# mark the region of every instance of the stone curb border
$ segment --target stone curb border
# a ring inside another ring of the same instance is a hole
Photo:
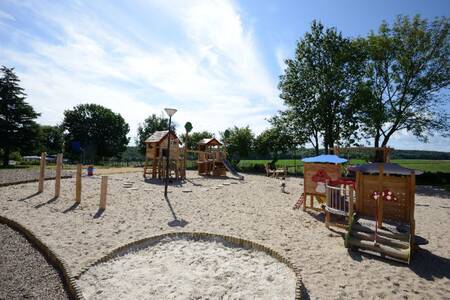
[[[80,273],[73,278],[78,279],[90,268],[94,266],[130,252],[148,247],[156,244],[166,238],[187,238],[196,241],[211,241],[226,242],[232,244],[232,245],[255,250],[262,251],[288,266],[292,270],[294,271],[296,277],[295,300],[305,299],[309,299],[306,288],[304,286],[301,278],[300,269],[295,266],[285,257],[274,250],[268,247],[249,240],[231,236],[225,235],[202,232],[171,232],[154,236],[135,241],[124,245],[117,248],[105,256],[95,261],[82,269]]]
[[[22,234],[50,263],[59,273],[68,296],[72,300],[84,300],[81,290],[76,283],[75,279],[69,272],[65,260],[59,257],[42,242],[36,237],[34,233],[15,221],[9,219],[0,215],[0,223],[8,226]]]
[[[28,183],[37,182],[40,180],[38,179],[32,179],[28,180],[18,181],[14,182],[0,183],[0,187],[4,187],[7,186],[23,184]],[[71,175],[64,175],[60,177],[62,178],[60,179],[64,179],[73,178],[73,176]],[[55,180],[56,177],[48,177],[44,179],[44,181],[51,180]]]

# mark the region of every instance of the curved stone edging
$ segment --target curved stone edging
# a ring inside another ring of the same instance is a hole
[[[0,183],[0,187],[4,187],[14,185],[24,184],[28,183],[37,182],[40,180],[36,178],[37,179],[33,179],[18,181],[14,182]],[[70,175],[63,175],[62,174],[61,179],[66,179],[71,178],[74,176]],[[48,177],[43,179],[45,180],[44,181],[50,180],[54,180],[57,178],[55,177]]]
[[[38,239],[32,231],[26,228],[17,222],[0,215],[0,223],[4,224],[10,227],[24,235],[31,244],[38,249],[41,254],[50,262],[53,267],[57,269],[62,276],[61,277],[63,284],[69,298],[75,300],[84,300],[81,290],[76,283],[75,277],[70,274],[66,266],[67,264],[63,258],[58,257],[48,246]]]
[[[156,244],[165,238],[189,238],[195,241],[225,241],[237,246],[248,248],[255,250],[262,251],[288,266],[292,270],[294,271],[296,277],[295,300],[298,300],[307,298],[307,292],[302,281],[299,268],[296,267],[285,257],[269,247],[257,243],[249,240],[226,235],[216,234],[201,232],[171,232],[154,236],[131,242],[117,248],[105,256],[95,261],[82,269],[82,271],[73,278],[78,279],[90,268],[101,263],[105,262],[118,256],[124,255],[130,251],[144,248]]]

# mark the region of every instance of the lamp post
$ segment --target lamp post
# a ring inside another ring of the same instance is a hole
[[[171,118],[177,111],[176,109],[170,108],[164,108],[165,111],[169,117],[168,134],[168,138],[167,155],[166,160],[167,158],[166,167],[166,172],[165,185],[165,189],[164,194],[166,198],[167,196],[168,185],[169,177],[169,166],[170,154],[171,134]]]

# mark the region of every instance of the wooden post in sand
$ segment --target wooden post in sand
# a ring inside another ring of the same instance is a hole
[[[77,164],[76,177],[76,192],[75,201],[78,203],[82,202],[81,201],[81,180],[82,166],[81,164]]]
[[[44,152],[41,153],[40,164],[40,169],[39,178],[38,191],[39,193],[43,192],[44,186],[45,171],[46,163],[46,153]]]
[[[100,201],[99,208],[104,210],[106,207],[107,188],[108,177],[109,176],[102,176],[101,183]]]
[[[55,197],[59,197],[60,196],[61,178],[62,164],[63,158],[63,154],[58,154],[56,160],[56,167],[55,186]]]

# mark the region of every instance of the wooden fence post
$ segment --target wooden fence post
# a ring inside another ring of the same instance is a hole
[[[46,153],[44,152],[41,153],[40,164],[40,169],[39,178],[38,191],[39,193],[43,192],[44,186],[45,171],[46,163]]]
[[[55,197],[59,197],[60,195],[61,180],[62,162],[63,158],[63,154],[58,154],[56,160],[56,167],[55,186]]]
[[[102,176],[101,183],[100,201],[99,208],[104,210],[106,207],[107,188],[108,177],[109,176]]]
[[[81,164],[77,164],[76,179],[76,192],[75,201],[78,203],[82,202],[81,201],[81,180],[82,166]]]

